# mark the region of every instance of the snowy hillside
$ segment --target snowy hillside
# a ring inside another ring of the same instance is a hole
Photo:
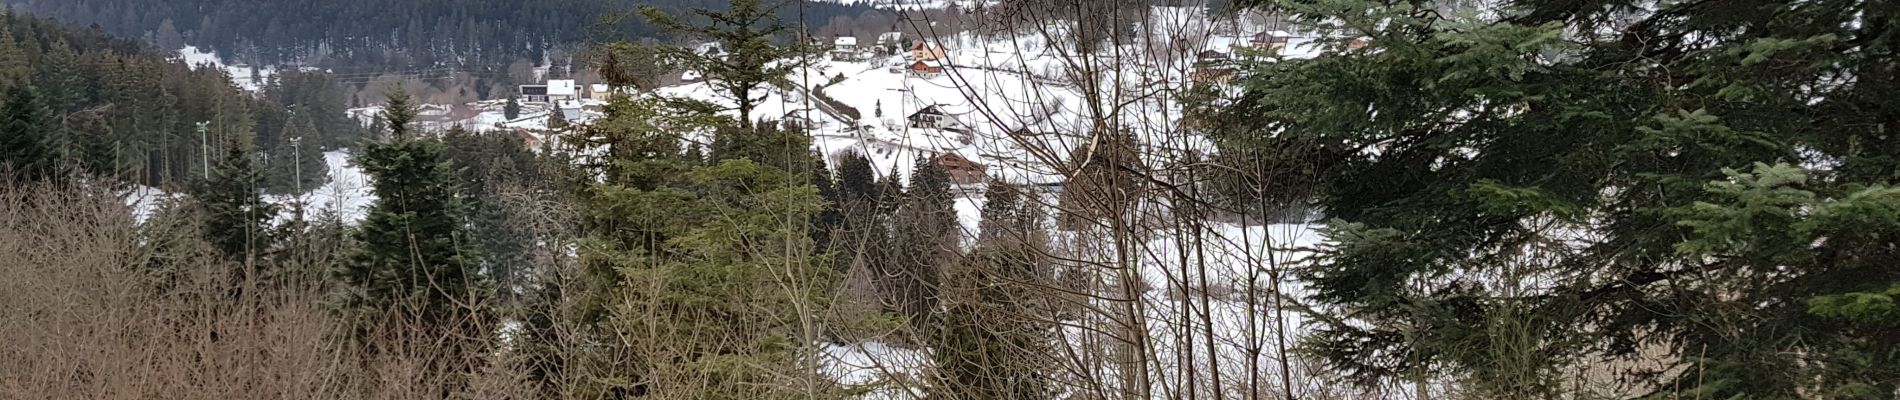
[[[368,178],[360,169],[349,163],[350,154],[340,151],[324,152],[325,163],[330,177],[330,181],[306,194],[298,196],[269,196],[267,200],[280,204],[288,204],[294,201],[304,202],[308,213],[317,214],[334,214],[342,221],[350,225],[359,222],[366,216],[368,206],[375,200]],[[285,213],[290,212],[286,206]]]
[[[188,46],[178,51],[178,58],[194,68],[207,67],[223,69],[230,77],[235,85],[241,89],[254,92],[259,90],[275,72],[275,67],[259,67],[244,65],[226,65],[213,53],[202,51],[194,46]]]

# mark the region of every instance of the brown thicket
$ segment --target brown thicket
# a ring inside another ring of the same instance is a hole
[[[400,318],[387,319],[370,344],[383,350],[374,355],[337,338],[346,323],[323,303],[319,271],[330,261],[323,240],[292,241],[299,248],[278,252],[271,265],[295,277],[269,282],[232,275],[257,268],[233,267],[202,240],[185,207],[167,207],[143,225],[135,222],[123,201],[111,191],[73,187],[0,185],[0,339],[0,398],[15,399],[302,399],[531,398],[527,383],[505,351],[477,360],[446,360],[437,356],[444,338],[408,336]],[[444,371],[473,371],[455,377]]]

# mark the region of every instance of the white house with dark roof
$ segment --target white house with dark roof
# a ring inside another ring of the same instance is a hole
[[[930,105],[914,113],[907,117],[908,125],[913,128],[925,128],[938,129],[954,127],[958,124],[955,118],[942,111],[940,107],[936,105]]]

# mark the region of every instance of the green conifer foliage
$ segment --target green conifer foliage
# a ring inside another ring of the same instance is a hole
[[[779,20],[777,7],[783,4],[756,0],[733,0],[725,10],[696,9],[694,18],[689,19],[674,15],[656,6],[643,6],[639,11],[654,26],[671,35],[714,41],[728,54],[707,55],[690,48],[663,45],[655,51],[663,61],[688,70],[699,71],[724,96],[735,103],[740,127],[753,128],[753,110],[765,99],[763,91],[767,85],[788,83],[783,81],[796,64],[790,62],[813,51],[802,44],[784,46],[777,43],[778,36],[788,33],[790,27]],[[699,20],[710,21],[705,25],[692,25]]]
[[[223,145],[225,149],[220,155],[210,174],[210,180],[199,180],[192,191],[204,219],[204,233],[208,241],[228,258],[249,265],[267,254],[274,242],[271,221],[278,216],[279,207],[262,199],[264,176],[255,163],[256,152],[240,140],[230,139]],[[270,275],[270,271],[258,271],[254,278],[263,279]]]
[[[1887,188],[1900,178],[1900,141],[1892,140],[1896,86],[1895,15],[1891,7],[1861,2],[1674,2],[1513,0],[1489,7],[1495,14],[1444,4],[1373,2],[1271,2],[1275,12],[1341,33],[1319,42],[1331,55],[1254,64],[1240,81],[1248,92],[1218,116],[1212,134],[1225,160],[1256,155],[1258,187],[1293,189],[1263,197],[1317,202],[1332,218],[1315,264],[1298,269],[1321,316],[1303,347],[1344,377],[1369,386],[1396,380],[1456,380],[1482,398],[1552,398],[1581,394],[1626,398],[1655,394],[1687,398],[1886,398],[1900,388],[1899,354],[1900,338],[1884,327],[1884,293],[1900,281],[1896,200]],[[1671,354],[1673,365],[1615,374],[1638,389],[1620,393],[1581,393],[1570,371],[1605,360]]]
[[[1037,287],[1050,282],[1041,204],[1025,201],[1015,188],[1000,181],[990,181],[982,214],[982,231],[972,255],[955,264],[945,275],[942,296],[943,317],[929,337],[937,375],[929,394],[932,399],[1051,399],[1056,397],[1051,370],[1055,331],[1047,300]]]
[[[52,175],[56,166],[58,156],[51,147],[53,125],[46,106],[35,90],[28,86],[15,86],[7,91],[6,103],[0,109],[0,165],[10,168],[11,172],[27,179],[45,179]]]
[[[684,157],[676,132],[710,128],[708,118],[666,107],[657,101],[617,98],[609,105],[607,115],[571,140],[607,148],[609,156],[591,168],[605,178],[581,190],[584,238],[580,251],[585,276],[562,291],[569,296],[568,320],[582,336],[604,341],[601,349],[567,358],[570,371],[588,371],[579,393],[626,394],[690,398],[776,398],[811,395],[797,379],[815,378],[800,363],[799,348],[811,345],[834,273],[816,251],[809,224],[825,204],[808,176],[745,160],[724,160],[705,166]],[[809,155],[808,147],[787,150]],[[820,397],[837,395],[827,390]]]
[[[459,334],[461,338],[477,339],[487,335],[477,322],[488,290],[478,262],[479,254],[471,246],[465,223],[466,213],[444,145],[440,140],[419,137],[408,124],[416,113],[405,94],[399,91],[392,93],[383,117],[390,122],[391,137],[367,143],[355,161],[371,179],[372,191],[377,197],[353,237],[357,245],[335,268],[334,275],[342,286],[341,303],[346,309],[364,312],[373,317],[382,317],[379,312],[394,312],[430,332]]]
[[[517,96],[510,96],[504,106],[504,117],[508,120],[514,120],[520,117],[521,107]]]

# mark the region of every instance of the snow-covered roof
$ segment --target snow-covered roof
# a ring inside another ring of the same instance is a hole
[[[947,115],[942,111],[938,105],[930,105],[912,114],[909,118],[915,119],[921,116],[942,116]]]
[[[594,84],[590,86],[591,91],[595,93],[605,93],[610,91],[610,86],[606,84]]]
[[[577,85],[575,80],[549,80],[547,83],[547,94],[551,96],[574,96],[578,94],[577,89]]]
[[[1262,32],[1255,35],[1253,40],[1261,42],[1285,42],[1294,36],[1293,34],[1283,30],[1274,30],[1272,31]]]
[[[834,43],[835,46],[857,46],[857,41],[856,37],[846,36],[835,38]]]
[[[902,32],[887,32],[879,35],[878,41],[881,43],[890,43],[900,41],[902,38]]]

